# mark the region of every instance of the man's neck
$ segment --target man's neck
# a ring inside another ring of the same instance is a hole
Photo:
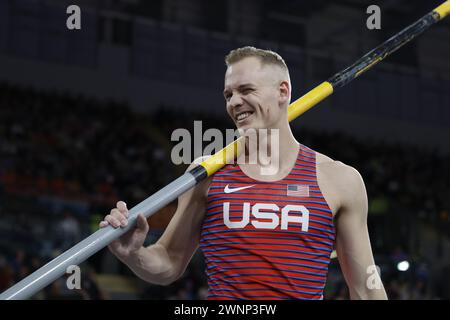
[[[288,124],[275,129],[260,130],[256,132],[256,139],[251,135],[247,137],[245,145],[245,161],[242,154],[238,159],[238,163],[249,172],[256,174],[259,172],[264,176],[277,178],[286,174],[290,171],[296,160],[298,153],[299,144],[294,137]]]

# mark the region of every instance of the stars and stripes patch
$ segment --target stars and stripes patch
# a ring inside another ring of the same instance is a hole
[[[287,185],[287,196],[298,197],[309,197],[310,193],[309,186],[307,185]]]

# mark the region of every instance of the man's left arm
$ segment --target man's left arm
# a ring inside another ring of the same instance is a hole
[[[351,167],[343,164],[340,168],[340,207],[335,220],[337,234],[336,237],[336,250],[340,266],[349,289],[350,295],[350,299],[387,299],[386,293],[374,261],[367,225],[368,207],[368,203],[366,189],[362,178],[358,171]]]

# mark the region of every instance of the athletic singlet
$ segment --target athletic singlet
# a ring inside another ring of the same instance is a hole
[[[209,288],[208,299],[322,299],[332,250],[334,245],[335,235],[332,213],[319,188],[317,180],[315,151],[301,144],[295,165],[287,177],[275,182],[267,182],[257,181],[245,175],[237,164],[229,164],[214,174],[208,193],[206,215],[202,225],[200,247],[204,255]]]

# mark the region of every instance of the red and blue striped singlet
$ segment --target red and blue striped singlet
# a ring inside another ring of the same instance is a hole
[[[287,177],[275,182],[264,182],[255,180],[245,175],[237,164],[226,165],[214,175],[208,194],[206,215],[201,229],[200,247],[204,255],[209,288],[208,299],[322,299],[332,250],[334,245],[335,235],[332,213],[319,188],[316,173],[316,161],[315,152],[306,146],[300,145],[299,152],[295,165]]]

